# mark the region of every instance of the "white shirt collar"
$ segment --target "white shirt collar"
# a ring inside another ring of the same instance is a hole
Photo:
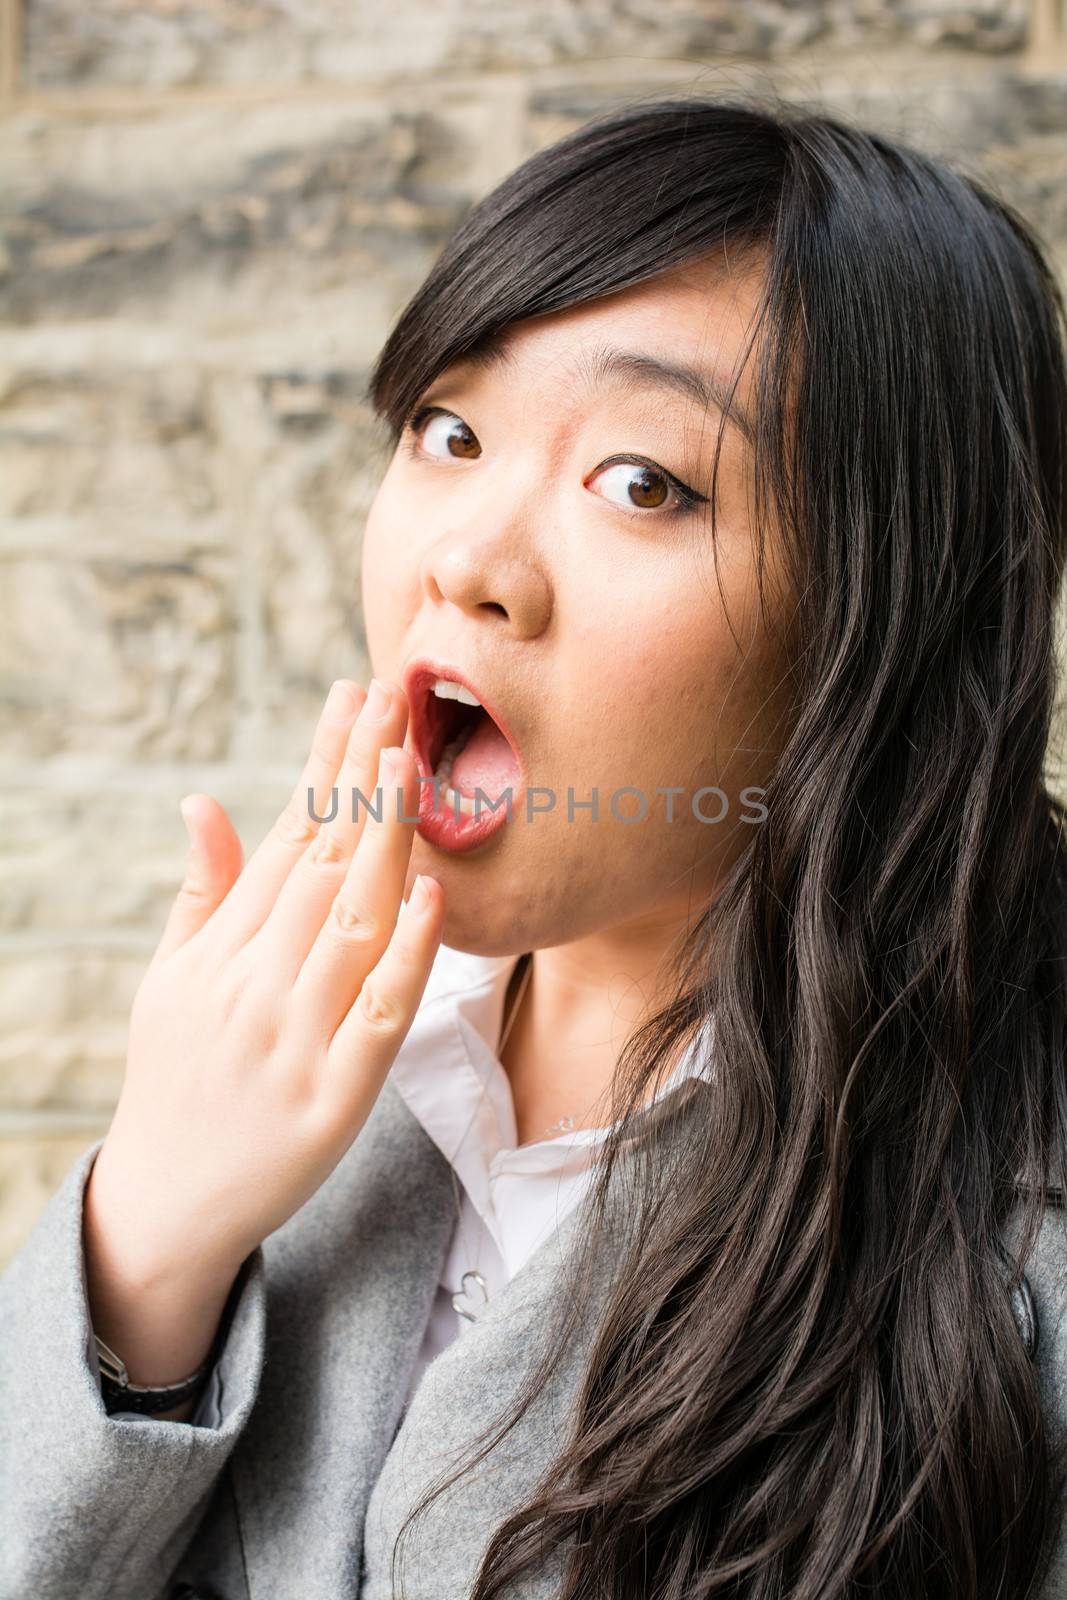
[[[508,983],[519,956],[485,957],[440,945],[417,1015],[391,1069],[391,1079],[411,1110],[454,1169],[479,1214],[489,1223],[494,1217],[494,1189],[499,1181],[519,1174],[567,1176],[588,1167],[610,1130],[605,1127],[573,1130],[519,1147],[510,1081],[496,1053]],[[655,1097],[657,1101],[688,1076],[711,1076],[713,1031],[708,1018]]]

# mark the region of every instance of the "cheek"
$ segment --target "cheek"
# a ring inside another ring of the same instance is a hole
[[[382,671],[389,672],[390,646],[404,626],[412,605],[411,596],[417,589],[418,571],[418,556],[410,541],[403,539],[391,515],[388,495],[381,491],[372,506],[364,528],[361,556],[361,590],[366,636],[371,660],[382,664]]]
[[[690,572],[686,583],[665,588],[647,584],[622,622],[618,617],[600,651],[601,669],[588,675],[597,685],[585,718],[594,749],[618,783],[696,787],[736,773],[741,752],[758,739],[758,711],[766,684],[762,634],[742,588],[720,598],[713,574]]]

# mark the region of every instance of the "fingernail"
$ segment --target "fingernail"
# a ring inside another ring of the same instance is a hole
[[[195,836],[190,819],[190,801],[191,797],[185,797],[180,801],[179,808],[181,816],[191,843],[195,843]]]
[[[379,770],[379,782],[382,786],[394,784],[398,781],[400,770],[397,759],[403,757],[403,751],[394,746],[383,749],[380,755]]]
[[[423,875],[419,874],[414,881],[407,905],[412,911],[417,912],[424,910],[430,904],[430,894]]]
[[[377,678],[372,678],[367,697],[358,720],[363,723],[381,721],[389,707],[390,701],[389,693]]]
[[[344,680],[337,680],[332,684],[325,703],[325,714],[330,721],[337,723],[343,723],[351,719],[354,714],[356,703],[350,684]]]

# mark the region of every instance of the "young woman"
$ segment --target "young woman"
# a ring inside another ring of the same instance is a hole
[[[190,871],[135,1001],[122,1094],[109,1133],[79,1159],[1,1282],[6,1597],[440,1598],[1016,1600],[1067,1593],[1060,1524],[1067,1383],[1067,1258],[1057,1200],[1067,1184],[1064,815],[1043,777],[1055,694],[1054,617],[1064,560],[1067,403],[1063,305],[1035,235],[980,184],[893,142],[810,112],[737,100],[675,99],[612,114],[535,156],[470,213],[399,320],[373,373],[372,398],[396,445],[365,530],[363,600],[374,685],[335,684],[292,799],[247,866],[226,813],[206,795],[189,797]]]

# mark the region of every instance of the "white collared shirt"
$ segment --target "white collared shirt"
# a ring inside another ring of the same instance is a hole
[[[508,983],[519,956],[483,957],[440,945],[419,1010],[391,1070],[392,1083],[454,1170],[460,1211],[406,1399],[408,1403],[431,1360],[472,1324],[453,1307],[452,1296],[463,1291],[463,1274],[475,1270],[483,1277],[490,1302],[580,1201],[592,1178],[596,1153],[611,1131],[605,1127],[572,1130],[519,1146],[510,1081],[497,1053]],[[705,1025],[658,1092],[656,1100],[688,1076],[710,1071],[711,1029]],[[464,1305],[477,1315],[486,1303],[476,1282],[468,1280]]]

